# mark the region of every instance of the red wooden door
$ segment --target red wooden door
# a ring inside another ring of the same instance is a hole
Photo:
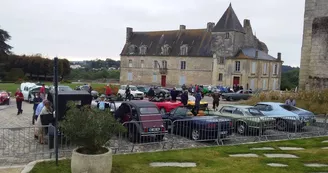
[[[239,85],[240,83],[240,77],[234,77],[233,80],[233,85]]]
[[[161,85],[162,87],[166,87],[166,77],[167,76],[163,75],[161,77]]]

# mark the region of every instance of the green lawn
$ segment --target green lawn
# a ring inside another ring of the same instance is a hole
[[[176,173],[215,173],[219,172],[232,173],[294,173],[317,172],[328,171],[328,168],[310,168],[302,166],[305,163],[324,163],[328,164],[328,150],[321,149],[321,147],[327,147],[328,143],[320,143],[324,140],[328,140],[328,136],[319,138],[278,142],[262,143],[249,145],[229,146],[212,147],[208,148],[193,149],[189,149],[174,151],[170,151],[151,153],[147,153],[123,155],[114,155],[113,160],[113,168],[112,173]],[[38,163],[30,173],[70,173],[70,160],[64,160],[59,163],[59,167],[55,166],[54,162]],[[152,162],[197,162],[197,168],[175,168],[171,167],[161,168],[152,168],[147,165]],[[266,158],[262,155],[266,153],[285,153],[294,154],[300,157],[299,159],[278,159]],[[230,158],[228,154],[239,154],[242,153],[255,153],[261,156],[258,158]],[[302,147],[307,150],[295,151],[282,151],[277,148],[281,146],[290,147]],[[249,151],[253,147],[273,147],[277,149],[273,151]],[[266,165],[268,163],[279,163],[288,164],[290,167],[282,168],[273,168]]]
[[[5,90],[9,92],[15,93],[17,88],[20,88],[20,84],[10,83],[0,83],[0,90]],[[69,86],[73,89],[75,89],[75,87],[80,85],[82,84],[78,84],[74,83],[75,84],[69,83],[65,83],[61,84],[58,85],[65,85]],[[93,88],[103,87],[106,85],[104,84],[93,83],[91,84]],[[46,82],[45,84],[49,86],[54,84],[50,82]]]

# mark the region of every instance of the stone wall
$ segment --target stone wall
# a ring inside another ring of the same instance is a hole
[[[162,61],[166,61],[168,71],[166,77],[166,82],[167,86],[175,86],[180,85],[180,77],[185,77],[186,85],[195,84],[201,84],[206,85],[211,84],[212,80],[212,67],[213,57],[178,57],[156,56],[121,56],[121,67],[120,84],[144,84],[161,85],[161,74],[159,73],[159,69],[154,69],[154,61],[157,60],[162,66]],[[181,70],[181,61],[186,61],[186,70]],[[128,80],[128,73],[131,72],[133,76],[131,81]],[[129,60],[132,60],[132,67],[129,67]],[[141,66],[142,59],[144,63],[142,68],[142,64]]]
[[[308,88],[309,89],[315,87],[319,83],[325,84],[324,79],[321,83],[321,78],[324,78],[321,74],[328,73],[328,69],[326,65],[322,63],[323,57],[320,52],[324,50],[327,45],[328,44],[323,41],[326,36],[322,30],[316,33],[313,33],[313,22],[316,18],[321,17],[328,16],[328,0],[306,0],[305,3],[304,24],[303,35],[303,40],[301,60],[299,82],[299,88],[304,89]],[[318,38],[322,36],[324,38]]]

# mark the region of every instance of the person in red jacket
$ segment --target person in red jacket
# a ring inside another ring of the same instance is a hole
[[[112,91],[110,85],[111,84],[107,84],[105,93],[107,97],[110,97],[112,95]]]
[[[46,92],[45,88],[45,84],[42,84],[42,88],[41,86],[39,93],[40,91],[40,97],[43,101],[45,98]]]
[[[15,94],[16,95],[14,95],[16,99],[16,103],[18,111],[17,115],[18,115],[23,113],[22,107],[22,103],[24,99],[24,97],[20,89],[18,87]]]

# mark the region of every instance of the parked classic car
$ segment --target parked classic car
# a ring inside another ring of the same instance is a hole
[[[10,93],[6,91],[2,90],[0,90],[0,104],[4,104],[9,105],[10,103]]]
[[[230,106],[223,106],[218,113],[218,115],[229,118],[233,119],[234,123],[233,123],[235,131],[240,134],[243,135],[256,135],[263,132],[268,129],[273,129],[275,126],[275,119],[273,118],[265,118],[265,115],[261,113],[262,112],[252,106],[242,106],[232,105]]]
[[[74,89],[76,90],[80,90],[89,91],[89,86],[87,85],[80,85],[82,86],[78,86]],[[99,95],[98,91],[93,90],[92,89],[91,94],[94,99],[97,99]]]
[[[164,113],[169,112],[174,109],[180,106],[184,106],[183,105],[180,101],[172,102],[174,101],[164,100],[159,100],[159,101],[155,98],[156,99],[149,100],[149,101],[154,103],[158,108],[159,109],[161,114],[166,114]]]
[[[144,93],[140,91],[139,91],[137,87],[133,85],[129,85],[131,96],[130,95],[131,100],[138,99],[143,100],[144,98]],[[123,98],[125,98],[126,93],[125,95],[127,85],[121,85],[121,86],[118,92],[118,96],[121,96]]]
[[[27,101],[30,103],[32,103],[34,98],[35,94],[40,92],[40,88],[43,86],[38,85],[34,85],[36,86],[31,87],[28,92],[28,96]],[[49,92],[49,87],[45,87],[46,94],[47,93]]]
[[[223,98],[221,99],[226,99],[227,101],[238,100],[246,100],[250,98],[252,96],[253,92],[254,91],[248,90],[240,90],[234,93],[222,93],[221,97]]]
[[[316,122],[315,116],[312,112],[296,107],[284,104],[285,103],[269,102],[258,102],[254,107],[260,110],[264,115],[277,118],[276,119],[276,125],[278,130],[284,131],[286,130],[301,129],[304,127]]]
[[[225,138],[232,133],[232,120],[225,118],[221,118],[217,116],[193,116],[189,109],[183,107],[179,107],[174,109],[170,112],[162,116],[165,121],[167,119],[172,121],[174,123],[171,125],[166,123],[166,127],[171,130],[176,134],[190,138],[193,140],[215,140]]]
[[[146,97],[148,93],[148,92],[150,88],[150,87],[144,85],[140,85],[138,86],[137,87],[138,91],[139,91],[143,92]]]
[[[167,131],[164,126],[164,122],[160,113],[157,107],[154,103],[150,102],[142,101],[124,101],[116,111],[115,116],[117,119],[120,118],[122,123],[126,127],[128,131],[127,133],[129,141],[134,142],[138,142],[142,140],[142,138],[148,138],[146,137],[154,138],[158,140],[162,140]]]

